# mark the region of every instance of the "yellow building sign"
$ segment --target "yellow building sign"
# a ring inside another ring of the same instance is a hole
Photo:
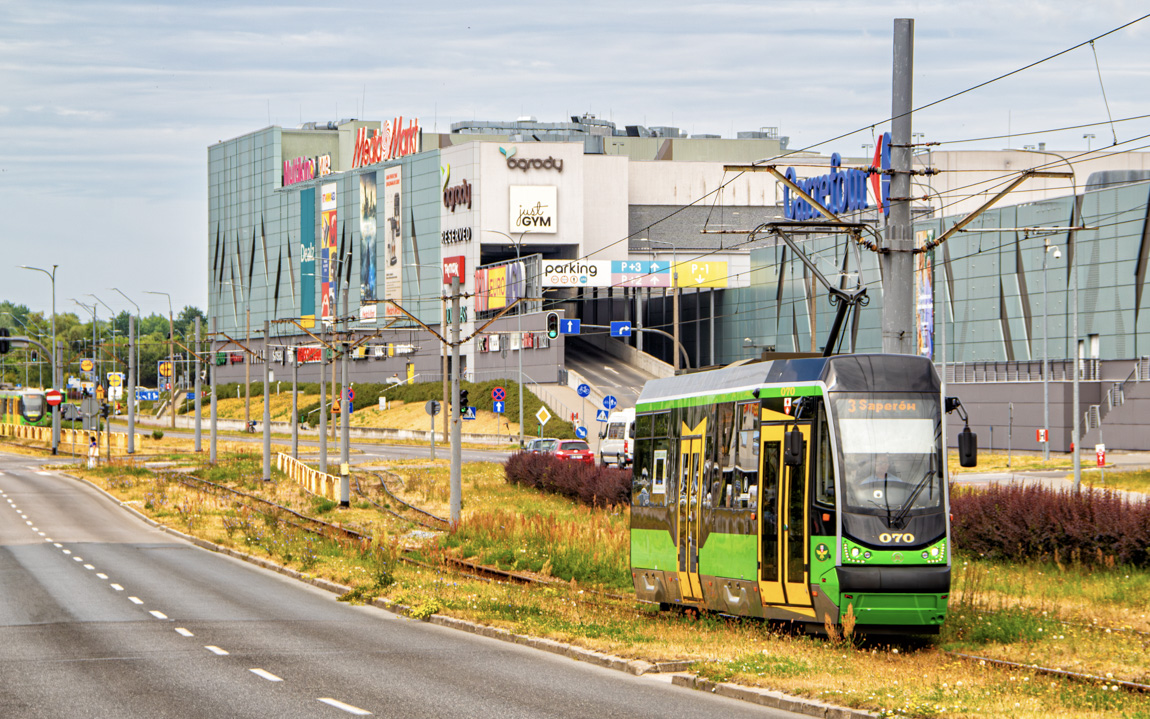
[[[675,267],[678,274],[678,287],[683,288],[726,288],[728,284],[728,263],[724,261],[699,261],[677,263]]]

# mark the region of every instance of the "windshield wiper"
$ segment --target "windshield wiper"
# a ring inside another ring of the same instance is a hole
[[[935,461],[935,454],[931,454],[930,466],[922,478],[916,485],[910,496],[898,514],[894,518],[893,525],[888,512],[888,527],[895,529],[901,529],[903,526],[903,521],[921,492],[926,486],[928,481],[936,474]]]

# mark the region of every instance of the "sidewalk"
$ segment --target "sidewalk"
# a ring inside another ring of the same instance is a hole
[[[985,486],[994,483],[1024,483],[1039,484],[1055,490],[1070,489],[1073,485],[1073,468],[1052,470],[1036,470],[1012,472],[961,473],[950,478],[952,482],[965,485]],[[1123,451],[1106,452],[1106,465],[1104,469],[1108,471],[1127,471],[1145,469],[1150,469],[1150,452],[1140,451]],[[1095,481],[1099,469],[1096,464],[1096,456],[1093,451],[1082,451],[1081,462],[1083,485],[1092,480],[1097,488],[1105,488],[1105,482],[1099,483]],[[1150,501],[1150,494],[1113,489],[1133,501]]]

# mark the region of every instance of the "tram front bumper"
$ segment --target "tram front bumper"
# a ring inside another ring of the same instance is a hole
[[[945,619],[950,588],[950,568],[945,566],[880,566],[876,567],[837,567],[840,597],[840,616],[850,604],[859,625],[912,626],[940,626]]]

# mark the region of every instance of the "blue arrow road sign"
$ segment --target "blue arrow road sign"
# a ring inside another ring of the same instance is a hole
[[[601,422],[608,422],[608,414],[607,410],[603,409],[598,409],[596,415],[596,421]]]
[[[580,327],[581,321],[578,319],[563,319],[559,321],[560,329],[560,334],[580,334]]]
[[[578,384],[577,390],[578,396],[582,397],[586,397],[590,395],[591,389],[589,385],[585,383]]]
[[[582,439],[587,439],[588,431],[586,427],[581,426],[576,428],[576,432],[577,438]]]
[[[614,409],[618,404],[617,397],[610,395],[606,395],[603,400],[603,405],[605,409],[610,410]]]
[[[473,406],[469,406],[464,413],[462,417],[463,420],[476,420],[476,408]]]
[[[493,411],[496,413],[504,413],[504,407],[505,403],[502,401],[493,401]]]
[[[610,324],[610,336],[615,337],[631,337],[632,326],[630,321],[612,321]]]
[[[159,390],[137,390],[136,395],[136,399],[139,401],[158,401],[159,397]]]

